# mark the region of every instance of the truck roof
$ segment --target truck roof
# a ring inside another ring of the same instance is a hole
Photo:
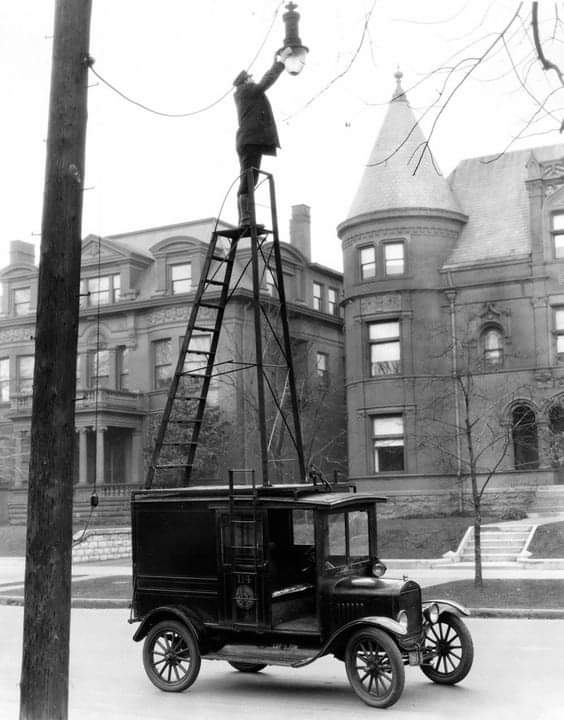
[[[336,508],[368,502],[385,503],[386,499],[367,492],[360,493],[354,492],[354,486],[341,484],[333,486],[330,492],[326,486],[301,483],[293,485],[277,485],[253,488],[247,485],[235,485],[231,493],[228,486],[197,486],[182,488],[168,488],[145,490],[133,490],[132,495],[132,503],[175,501],[206,501],[216,504],[228,503],[232,500],[237,503],[243,501],[254,502],[258,505],[280,505],[284,506]]]

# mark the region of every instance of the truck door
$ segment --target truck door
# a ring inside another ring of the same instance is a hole
[[[224,624],[236,627],[255,629],[265,627],[267,615],[265,577],[266,571],[264,539],[265,513],[256,509],[250,508],[220,513],[221,544],[221,583],[223,598],[222,607],[223,615],[220,619]]]

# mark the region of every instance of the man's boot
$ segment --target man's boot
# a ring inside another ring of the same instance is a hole
[[[249,226],[250,224],[249,195],[245,194],[238,195],[239,224],[239,226],[242,227]]]

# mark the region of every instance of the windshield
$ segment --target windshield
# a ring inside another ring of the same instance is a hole
[[[326,558],[326,569],[341,568],[369,560],[370,556],[369,525],[368,510],[356,510],[342,513],[333,513],[328,516],[328,538]]]

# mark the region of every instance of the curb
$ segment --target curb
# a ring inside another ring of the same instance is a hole
[[[518,619],[564,619],[564,610],[558,609],[506,608],[469,608],[470,616],[480,618],[495,618]]]
[[[71,598],[71,608],[76,609],[129,609],[131,604],[130,600],[121,599],[87,598]],[[24,606],[24,596],[0,596],[0,605],[13,606]]]

